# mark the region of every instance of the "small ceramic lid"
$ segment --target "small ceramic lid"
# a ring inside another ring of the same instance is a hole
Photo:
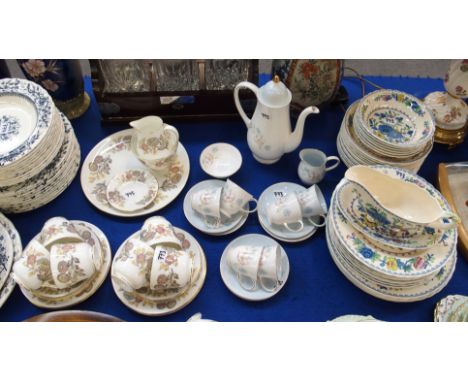
[[[259,89],[259,97],[262,103],[263,103],[270,107],[282,107],[288,105],[291,101],[292,97],[291,93],[287,87],[281,82],[279,76],[275,75],[273,79]]]
[[[448,130],[456,130],[464,127],[468,118],[468,106],[462,99],[456,98],[445,92],[433,92],[426,96],[424,100],[425,105],[432,111],[435,119],[436,125],[440,128]]]

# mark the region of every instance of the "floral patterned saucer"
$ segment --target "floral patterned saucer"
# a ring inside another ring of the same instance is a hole
[[[140,314],[150,316],[161,316],[173,313],[183,308],[194,300],[203,286],[206,276],[207,267],[205,254],[197,240],[187,232],[174,226],[174,230],[181,243],[182,249],[188,252],[193,262],[193,276],[189,287],[181,291],[172,289],[161,292],[151,291],[147,289],[131,292],[124,291],[112,277],[112,284],[115,292],[120,301],[129,308]],[[129,239],[139,237],[141,231],[137,231],[126,240],[118,249],[114,257],[114,261],[122,255],[123,249],[125,244]]]
[[[205,148],[200,155],[200,165],[204,172],[215,178],[224,179],[229,177],[236,173],[240,168],[242,164],[242,156],[239,150],[231,144],[223,143],[214,143]]]
[[[88,200],[97,208],[102,211],[116,216],[129,217],[140,216],[156,212],[170,203],[180,194],[188,179],[190,168],[189,156],[183,145],[179,142],[177,151],[168,168],[163,172],[157,172],[149,169],[133,154],[130,145],[134,129],[127,129],[111,135],[100,142],[93,148],[84,161],[81,172],[81,183],[83,191]],[[107,185],[114,176],[129,169],[140,169],[148,171],[158,180],[159,188],[156,198],[145,208],[131,212],[117,210],[109,204],[106,193]]]
[[[245,222],[247,220],[248,214],[244,213],[239,213],[230,218],[226,218],[223,214],[220,222],[215,226],[208,226],[201,215],[194,211],[191,205],[191,199],[194,192],[206,188],[224,187],[225,181],[213,179],[209,179],[198,183],[195,185],[186,193],[183,204],[184,214],[186,218],[192,226],[205,233],[212,235],[224,235],[232,233],[241,227]],[[244,207],[248,210],[248,204]]]
[[[87,222],[72,219],[71,223],[75,226],[83,240],[89,242],[101,256],[101,264],[100,268],[93,277],[70,288],[59,289],[48,287],[40,288],[40,290],[34,292],[22,287],[21,290],[25,297],[33,304],[41,308],[54,309],[63,309],[81,303],[90,297],[97,291],[104,281],[110,269],[112,258],[110,245],[106,236],[99,228],[92,224]],[[39,233],[35,238],[39,238]]]
[[[461,295],[450,295],[445,297],[437,303],[434,312],[434,322],[468,322],[468,297]]]
[[[115,208],[122,211],[131,212],[142,209],[149,205],[153,201],[157,194],[159,186],[155,177],[148,171],[141,169],[130,169],[118,174],[109,181],[106,192],[108,202]]]
[[[233,294],[242,299],[252,301],[261,301],[271,298],[281,291],[287,281],[290,270],[289,260],[284,248],[280,246],[275,240],[267,236],[258,234],[248,234],[239,237],[230,242],[222,254],[220,261],[220,269],[221,277],[225,285]],[[280,279],[279,287],[274,292],[270,292],[260,288],[252,291],[248,291],[240,286],[236,274],[228,264],[227,259],[227,254],[229,249],[240,245],[259,246],[264,246],[279,245],[281,253],[282,269],[283,273]]]
[[[6,231],[11,240],[12,245],[13,249],[13,259],[16,260],[20,258],[22,254],[22,245],[20,237],[12,222],[2,214],[0,212],[0,224]],[[10,269],[6,280],[3,285],[0,289],[0,309],[11,294],[16,284],[13,278],[13,275]]]

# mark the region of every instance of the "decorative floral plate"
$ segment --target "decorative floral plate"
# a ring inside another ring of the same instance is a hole
[[[301,185],[289,182],[282,182],[271,185],[263,191],[258,200],[258,208],[257,212],[260,224],[267,233],[279,240],[287,242],[299,242],[308,239],[316,232],[317,228],[305,219],[303,219],[304,229],[299,232],[292,232],[279,225],[270,224],[267,217],[267,210],[271,204],[275,202],[276,198],[280,198],[285,196],[290,193],[305,191],[307,189]],[[315,221],[318,224],[321,218],[318,216]]]
[[[155,177],[148,171],[141,169],[130,169],[118,174],[113,178],[112,178],[107,186],[107,191],[106,193],[108,202],[116,209],[128,212],[132,212],[146,207],[153,201],[157,194],[159,186]]]
[[[437,303],[434,313],[434,322],[468,322],[468,297],[461,295],[450,295],[445,297]]]
[[[13,244],[6,228],[0,225],[0,291],[3,286],[7,280],[7,279],[12,267],[14,254],[13,253]]]
[[[197,240],[187,232],[174,226],[174,231],[181,242],[183,250],[188,251],[190,256],[193,260],[194,270],[194,276],[189,287],[181,293],[175,289],[157,293],[148,291],[148,293],[126,292],[112,279],[112,284],[115,292],[120,301],[129,308],[140,314],[150,316],[161,316],[173,313],[185,307],[195,299],[203,286],[206,276],[207,267],[205,255]],[[125,244],[128,239],[140,236],[140,231],[137,231],[122,244],[117,251],[113,261],[121,256]]]
[[[223,143],[214,143],[205,148],[202,152],[200,158],[200,164],[202,169],[209,175],[215,178],[225,179],[236,173],[240,168],[242,164],[242,156],[239,150],[231,144]]]
[[[192,226],[205,233],[213,235],[224,235],[233,232],[241,227],[245,222],[247,220],[248,214],[242,213],[237,214],[231,218],[226,218],[223,214],[218,226],[208,226],[201,215],[194,211],[191,205],[191,200],[193,193],[203,188],[218,187],[222,187],[225,183],[223,180],[210,179],[208,180],[199,182],[188,191],[185,196],[183,206],[185,216]],[[247,204],[244,208],[248,208]]]
[[[5,78],[0,81],[0,166],[6,166],[24,156],[37,146],[50,127],[54,108],[54,104],[48,93],[38,85],[30,81],[16,78]]]
[[[290,267],[288,257],[285,251],[275,240],[267,236],[258,234],[248,234],[239,237],[230,242],[222,254],[220,261],[220,272],[224,283],[229,290],[236,296],[245,300],[254,301],[260,301],[268,299],[279,293],[286,283],[290,272]],[[273,292],[269,292],[260,288],[252,291],[248,291],[241,287],[235,273],[228,264],[227,259],[227,253],[229,249],[240,245],[263,246],[279,245],[281,252],[281,256],[283,274],[282,274],[279,287]]]
[[[13,257],[15,261],[20,258],[22,254],[22,246],[21,239],[16,229],[11,221],[2,214],[0,212],[0,224],[7,232],[11,240],[13,248]],[[4,284],[0,289],[0,309],[11,294],[17,282],[14,281],[12,273],[10,268],[7,279]]]
[[[80,284],[66,290],[55,289],[49,288],[45,288],[46,293],[40,293],[36,294],[22,287],[21,290],[25,297],[33,304],[41,308],[54,309],[63,309],[81,303],[93,295],[103,283],[109,272],[112,260],[111,249],[107,238],[99,228],[92,224],[87,222],[76,220],[72,220],[72,222],[77,229],[84,240],[89,241],[91,245],[99,247],[101,256],[101,267],[91,279],[87,280]],[[96,236],[99,242],[97,244],[93,238]]]
[[[163,172],[156,172],[147,168],[131,151],[130,144],[134,129],[127,129],[111,135],[100,142],[93,148],[84,161],[81,172],[81,183],[83,191],[88,200],[97,208],[102,211],[117,216],[128,217],[141,216],[155,212],[166,206],[176,198],[184,187],[188,179],[190,168],[189,157],[183,145],[179,142],[177,151],[167,170]],[[106,194],[107,185],[114,176],[129,169],[141,169],[150,171],[157,180],[159,185],[159,189],[155,200],[143,209],[131,212],[118,211],[109,204]]]

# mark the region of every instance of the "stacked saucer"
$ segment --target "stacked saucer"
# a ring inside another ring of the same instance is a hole
[[[0,309],[8,298],[13,290],[16,284],[13,277],[12,270],[13,262],[21,257],[22,251],[22,246],[20,237],[11,221],[7,219],[4,215],[0,213]]]
[[[56,109],[48,93],[38,85],[28,81],[19,79],[2,79],[0,85],[0,210],[13,213],[33,210],[53,200],[64,191],[74,178],[79,167],[80,155],[80,149],[71,125],[67,118]]]
[[[354,103],[348,108],[342,123],[337,139],[337,146],[340,156],[348,167],[358,164],[372,165],[376,164],[389,165],[406,169],[413,172],[417,172],[432,149],[435,126],[432,114],[419,100],[408,94],[393,90],[379,90],[368,95],[361,100]]]
[[[418,233],[405,228],[400,231],[391,225],[397,224],[388,215],[367,200],[362,200],[361,196],[351,181],[345,178],[338,185],[332,197],[326,230],[327,244],[333,260],[340,270],[353,284],[367,293],[384,300],[398,302],[406,302],[417,301],[429,298],[444,288],[450,280],[455,270],[457,233],[456,228],[440,229],[428,229]],[[385,166],[371,166],[372,169],[392,178],[417,187],[433,197],[447,215],[451,213],[449,205],[440,193],[431,185],[421,178],[406,171]],[[387,230],[394,237],[404,236],[400,241],[386,238],[385,234]]]

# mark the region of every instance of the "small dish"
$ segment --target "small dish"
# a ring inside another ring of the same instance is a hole
[[[203,171],[214,178],[223,179],[230,177],[238,171],[242,164],[242,156],[239,150],[231,144],[223,143],[215,143],[206,147],[202,152],[200,156],[200,164]]]
[[[108,202],[115,208],[122,211],[131,212],[142,209],[151,204],[156,197],[159,187],[157,179],[149,172],[143,169],[129,169],[118,174],[108,183],[106,193]]]
[[[283,288],[287,281],[290,269],[288,257],[284,249],[274,240],[268,236],[257,234],[248,234],[239,237],[229,243],[222,254],[220,262],[220,271],[222,279],[227,288],[235,295],[240,298],[251,301],[260,301],[268,299],[274,296]],[[248,291],[240,286],[237,277],[235,273],[228,264],[227,259],[227,254],[230,248],[231,248],[244,245],[255,246],[264,246],[279,245],[281,252],[282,269],[283,271],[280,284],[274,292],[269,292],[260,288],[252,291]]]

